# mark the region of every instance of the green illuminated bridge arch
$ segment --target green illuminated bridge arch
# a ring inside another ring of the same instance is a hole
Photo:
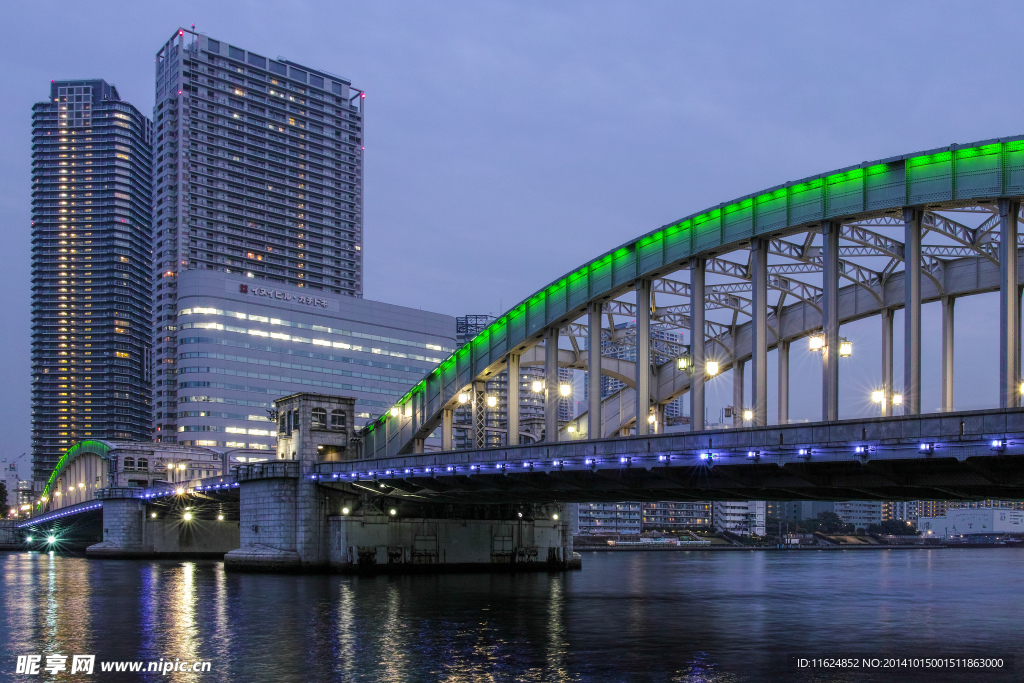
[[[1000,234],[1014,234],[1024,185],[1024,136],[952,146],[865,163],[782,185],[716,206],[660,227],[598,257],[553,282],[510,309],[426,376],[387,413],[363,429],[362,459],[374,459],[414,452],[442,423],[445,412],[458,407],[458,394],[477,381],[491,379],[505,369],[510,355],[537,354],[548,330],[559,330],[574,346],[559,353],[561,366],[586,367],[574,337],[586,337],[588,306],[602,304],[602,339],[628,348],[635,329],[615,322],[615,317],[634,318],[637,306],[626,297],[648,282],[651,289],[651,402],[661,406],[689,391],[690,376],[676,368],[675,358],[692,347],[689,265],[706,262],[705,322],[702,343],[705,357],[719,359],[722,371],[751,357],[752,336],[767,333],[767,347],[777,347],[823,328],[823,311],[838,309],[838,323],[874,315],[887,315],[905,305],[906,261],[920,277],[917,303],[1006,288],[1005,279],[1017,280],[1016,259],[1000,259]],[[613,435],[636,424],[636,391],[629,387],[603,401],[601,433],[588,428],[586,414],[571,422],[573,434]],[[1006,349],[1019,345],[1015,317],[1002,333],[1010,366],[1002,371],[1004,407],[1015,407],[1020,373]],[[754,240],[767,255],[759,274],[750,246]],[[756,309],[759,282],[767,282],[767,307]],[[910,224],[921,237],[916,245],[905,245]],[[826,230],[839,251],[822,253]],[[830,278],[844,282],[829,305]],[[615,371],[625,374],[620,354]],[[948,390],[951,411],[952,383],[950,368]],[[753,316],[754,310],[767,310],[765,316]],[[571,438],[562,424],[561,438]]]

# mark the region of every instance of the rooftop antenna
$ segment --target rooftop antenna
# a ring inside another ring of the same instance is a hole
[[[191,24],[191,28],[194,32],[195,28],[195,24],[193,24],[195,23]]]

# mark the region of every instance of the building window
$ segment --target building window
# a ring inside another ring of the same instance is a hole
[[[314,408],[312,411],[312,427],[315,429],[326,429],[326,410],[323,408]]]
[[[124,469],[128,470],[129,469],[135,469],[135,459],[131,457],[126,457],[124,460]]]
[[[142,470],[148,470],[148,460],[145,458],[139,458],[137,462],[137,469]]]
[[[343,410],[336,409],[331,411],[331,429],[344,429],[346,424],[346,412]]]

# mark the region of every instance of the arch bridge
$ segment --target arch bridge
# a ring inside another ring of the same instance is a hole
[[[541,446],[562,450],[586,443],[607,451],[657,452],[654,444],[665,439],[665,405],[688,394],[691,417],[705,415],[705,383],[715,374],[730,370],[734,377],[735,425],[756,432],[784,428],[789,422],[789,350],[793,341],[814,336],[823,364],[821,425],[839,425],[840,325],[876,315],[882,327],[881,382],[874,395],[885,425],[921,415],[921,306],[928,301],[942,302],[941,407],[946,414],[953,411],[953,309],[958,297],[999,291],[999,414],[1012,421],[1021,399],[1019,238],[1018,225],[1024,188],[1024,136],[957,145],[865,163],[774,187],[682,218],[621,245],[552,282],[509,310],[438,366],[388,411],[363,429],[359,462],[320,467],[327,476],[404,471],[403,458],[422,456],[442,464],[452,460],[454,411],[467,399],[472,413],[471,441],[480,461],[496,459],[483,449],[487,425],[485,383],[506,370],[514,379],[523,365],[544,365],[545,420]],[[621,381],[623,389],[603,397],[601,381],[587,381],[586,411],[567,422],[558,420],[559,369],[565,366]],[[903,378],[893,378],[893,312],[904,309]],[[769,425],[767,353],[779,353],[775,427]],[[519,382],[508,382],[508,434],[519,434]],[[983,455],[1013,453],[1013,440],[994,451],[983,444],[1008,439],[1006,429],[976,434]],[[883,458],[882,433],[872,442],[864,425],[860,446]],[[424,440],[440,428],[442,453],[424,454]],[[708,449],[697,442],[678,444],[679,452],[698,457]],[[752,395],[744,398],[743,374],[750,370]],[[689,424],[693,434],[705,430],[704,419]],[[843,438],[856,457],[857,439]],[[909,441],[932,437],[918,432]]]

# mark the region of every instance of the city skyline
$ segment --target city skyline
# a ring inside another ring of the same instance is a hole
[[[370,106],[380,101],[368,133],[366,255],[367,297],[454,314],[501,311],[586,258],[619,244],[624,238],[786,177],[801,177],[871,157],[1020,132],[1009,107],[986,111],[948,100],[940,118],[923,103],[941,91],[940,68],[923,72],[914,56],[924,36],[876,44],[879,50],[784,74],[780,66],[798,61],[795,49],[774,45],[763,56],[755,39],[746,51],[716,53],[722,58],[702,71],[683,68],[688,54],[705,54],[724,24],[718,16],[679,10],[664,13],[665,30],[688,21],[714,27],[690,53],[682,44],[648,49],[628,37],[612,49],[613,26],[639,27],[624,9],[589,18],[534,8],[527,21],[508,22],[499,8],[468,13],[429,42],[425,32],[437,18],[412,11],[399,18],[385,8],[363,11],[368,31],[350,30],[339,44],[309,26],[310,10],[301,8],[275,25],[271,36],[252,19],[238,22],[208,10],[197,29],[250,47],[280,49],[296,60],[340,71],[366,84]],[[73,36],[18,72],[26,74],[5,108],[5,149],[13,151],[2,164],[4,225],[11,238],[4,265],[5,315],[16,323],[4,332],[6,375],[12,377],[11,413],[2,425],[25,445],[8,456],[27,449],[28,352],[26,271],[27,238],[25,103],[37,101],[39,79],[97,76],[116,82],[125,98],[147,112],[152,52],[185,15],[200,16],[187,8],[129,17],[141,29],[115,47]],[[983,323],[995,308],[987,294],[968,310],[959,310],[958,348],[974,348],[980,360],[972,370],[983,377],[993,375]],[[957,382],[958,408],[995,404],[994,382]],[[529,261],[479,258],[512,230],[523,244]],[[735,28],[748,39],[757,27],[785,22],[788,10],[737,17]],[[908,100],[913,117],[882,106],[867,109],[839,104],[868,96]],[[850,15],[842,29],[849,38],[875,35],[876,20]],[[757,124],[733,131],[731,112],[756,102],[762,112]],[[794,398],[794,419],[814,416],[818,397]],[[878,338],[874,327],[847,333],[865,353]],[[886,20],[897,24],[921,19],[911,8],[888,9]],[[539,114],[527,84],[561,114],[555,118]],[[871,412],[866,396],[845,396],[844,411]],[[835,29],[835,16],[811,13],[808,26]],[[1006,59],[984,73],[985,81],[1006,75]],[[794,353],[794,371],[807,370],[814,358]],[[725,76],[748,86],[727,91],[714,85]],[[117,24],[118,16],[110,5],[93,20]],[[480,240],[458,240],[460,231],[479,225]],[[443,91],[425,72],[444,72],[450,77]],[[963,23],[991,23],[991,15],[974,12]],[[813,103],[833,106],[828,116],[815,119]],[[56,23],[83,21],[71,9]],[[933,58],[945,61],[967,54],[953,50]],[[720,403],[731,403],[731,390],[723,383]],[[883,61],[906,68],[879,72]],[[921,98],[903,97],[914,84]],[[938,315],[925,306],[925,322]],[[68,64],[90,73],[70,74]],[[31,8],[19,10],[33,24]],[[442,105],[430,108],[432,93]],[[554,246],[540,251],[531,243]]]

